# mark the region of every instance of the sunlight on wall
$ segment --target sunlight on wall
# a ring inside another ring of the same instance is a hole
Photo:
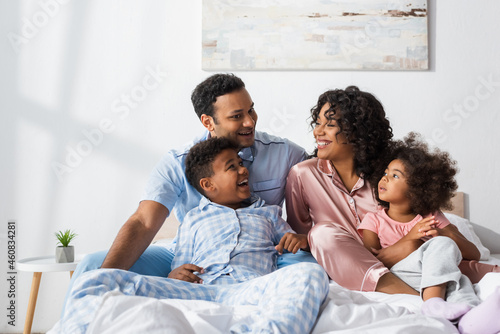
[[[17,123],[16,140],[17,145],[15,167],[16,165],[16,187],[29,190],[16,193],[15,207],[14,211],[17,215],[19,234],[26,238],[23,242],[32,246],[19,248],[19,256],[36,256],[41,250],[36,241],[41,239],[51,239],[51,229],[48,229],[47,222],[50,226],[50,214],[53,202],[54,180],[52,171],[48,168],[51,154],[54,150],[55,138],[47,129],[37,124],[24,120]]]
[[[71,33],[71,13],[66,10],[60,10],[65,7],[56,1],[51,2],[20,2],[20,19],[18,29],[20,39],[18,44],[19,66],[18,88],[21,95],[34,103],[38,104],[47,110],[52,111],[60,107],[63,96],[63,84],[65,54],[69,51],[66,46]]]

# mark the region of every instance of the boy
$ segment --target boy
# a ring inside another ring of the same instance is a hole
[[[63,332],[84,332],[106,292],[116,290],[128,295],[139,295],[160,298],[194,299],[219,302],[225,305],[257,305],[257,310],[244,321],[233,325],[228,331],[249,332],[309,333],[314,324],[321,305],[328,293],[328,277],[322,268],[315,263],[305,263],[295,264],[276,271],[277,253],[286,249],[293,252],[307,247],[307,240],[305,236],[295,234],[284,220],[280,218],[280,206],[265,206],[263,200],[251,196],[248,181],[248,170],[244,167],[238,154],[238,146],[225,137],[207,139],[192,147],[186,159],[186,174],[189,182],[205,195],[197,206],[188,213],[179,229],[177,243],[172,268],[182,266],[186,269],[181,280],[138,275],[131,272],[104,269],[83,274],[79,280],[75,281],[61,325]],[[192,275],[200,278],[195,281],[202,284],[189,283],[193,280]]]
[[[213,138],[192,147],[186,159],[186,175],[189,183],[204,195],[199,205],[188,213],[178,232],[178,241],[172,266],[173,270],[187,263],[196,264],[195,270],[200,273],[199,277],[209,283],[215,280],[238,282],[264,275],[276,270],[277,251],[281,254],[284,248],[295,254],[301,248],[308,248],[307,235],[297,235],[281,217],[281,208],[275,205],[265,206],[264,201],[256,196],[252,197],[248,183],[249,174],[238,154],[238,148],[235,143],[225,138]],[[185,276],[195,275],[186,270]]]

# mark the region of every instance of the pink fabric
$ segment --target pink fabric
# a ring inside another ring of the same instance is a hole
[[[417,215],[412,221],[404,223],[396,221],[389,217],[385,209],[381,208],[377,212],[367,213],[358,228],[359,231],[366,229],[371,231],[377,234],[379,238],[381,247],[384,248],[391,246],[409,233],[412,228],[421,220],[425,218],[420,215]],[[450,224],[441,212],[436,212],[424,217],[426,218],[433,215],[439,222],[437,226],[439,228],[443,228]],[[429,240],[431,237],[422,238],[423,241]]]
[[[351,191],[347,191],[341,180],[328,161],[314,158],[295,165],[290,171],[287,181],[286,192],[287,221],[296,232],[304,234],[308,233],[311,252],[319,264],[323,266],[331,278],[340,285],[353,290],[374,291],[379,278],[389,271],[384,265],[363,246],[361,236],[357,233],[357,228],[366,213],[376,211],[378,207],[369,184],[360,178]]]
[[[363,246],[361,236],[357,233],[357,228],[361,221],[368,212],[376,212],[379,208],[368,183],[360,178],[350,194],[328,161],[314,158],[295,165],[290,171],[287,181],[286,192],[287,219],[292,228],[298,233],[309,234],[309,241],[312,254],[325,269],[329,276],[339,284],[351,290],[374,291],[379,278],[389,271],[384,265]],[[498,267],[473,261],[462,261],[460,268],[475,283],[487,273],[493,271],[499,271]],[[441,223],[450,224],[441,212],[436,217]]]

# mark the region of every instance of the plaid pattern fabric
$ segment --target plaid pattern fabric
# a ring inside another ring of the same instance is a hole
[[[277,269],[277,258],[278,254],[274,247],[286,232],[293,232],[290,226],[281,217],[281,208],[273,205],[267,206],[262,199],[255,197],[250,200],[251,205],[236,210],[214,203],[203,196],[198,207],[191,210],[186,216],[178,231],[175,256],[172,262],[172,270],[183,264],[191,263],[204,268],[204,274],[197,275],[207,284],[222,284],[243,282],[269,273]]]
[[[166,278],[139,275],[131,272],[115,269],[104,269],[87,272],[83,274],[76,280],[68,301],[68,305],[60,324],[61,333],[84,333],[95,315],[103,300],[102,296],[108,292],[113,291],[120,294],[136,296],[145,296],[160,299],[172,299],[203,300],[216,302],[231,306],[244,305],[252,305],[257,306],[256,311],[243,321],[236,322],[228,331],[236,333],[258,332],[263,333],[309,333],[314,325],[320,306],[326,298],[329,288],[329,281],[325,272],[319,265],[312,263],[300,263],[283,268],[272,273],[243,283],[224,285],[213,285],[197,284]]]

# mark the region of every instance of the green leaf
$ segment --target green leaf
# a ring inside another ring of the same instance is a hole
[[[60,244],[64,247],[68,247],[68,246],[72,239],[76,237],[78,235],[77,234],[72,232],[69,229],[65,231],[64,232],[60,231],[54,234],[58,240],[58,244]]]

